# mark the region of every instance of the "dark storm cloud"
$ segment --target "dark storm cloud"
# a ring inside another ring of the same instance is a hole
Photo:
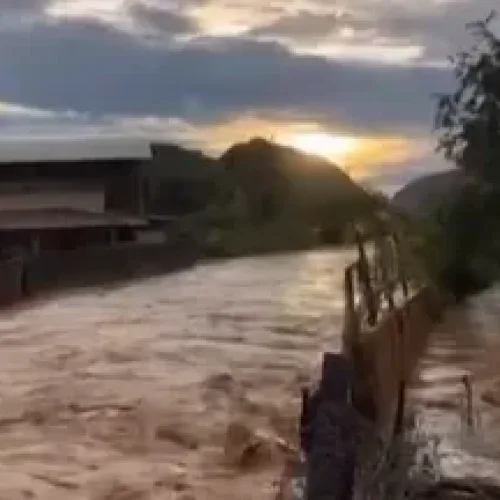
[[[162,8],[143,1],[131,1],[128,5],[128,12],[137,23],[145,28],[164,34],[169,35],[186,34],[195,33],[198,29],[198,24],[191,18],[187,16],[170,9]]]
[[[183,47],[149,44],[139,38],[95,21],[81,20],[37,24],[25,31],[18,29],[0,30],[0,99],[46,109],[72,109],[93,114],[160,115],[180,116],[195,121],[211,120],[246,111],[279,110],[318,115],[328,120],[363,127],[387,128],[420,126],[431,127],[431,94],[448,86],[449,74],[441,69],[389,66],[355,62],[344,62],[294,55],[278,44],[228,39],[205,41]]]

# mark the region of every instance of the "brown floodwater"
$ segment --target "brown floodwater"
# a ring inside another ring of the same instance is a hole
[[[0,316],[0,500],[37,499],[143,500],[148,499],[221,500],[228,499],[273,499],[283,464],[282,444],[297,440],[296,425],[300,403],[300,382],[305,380],[325,349],[338,349],[343,313],[342,279],[344,267],[352,257],[349,251],[327,251],[246,259],[199,266],[177,274],[145,280],[118,287],[86,290],[21,307]],[[245,463],[238,463],[238,441],[255,439],[267,446],[259,447]]]
[[[284,464],[283,443],[295,443],[300,405],[300,385],[317,365],[324,349],[338,350],[343,316],[342,282],[344,267],[354,256],[348,251],[306,253],[244,259],[199,266],[180,273],[131,283],[125,286],[84,290],[1,313],[0,320],[0,500],[34,499],[49,500],[153,500],[160,499],[185,500],[274,499]],[[441,437],[440,451],[447,466],[457,473],[464,469],[485,475],[496,474],[497,421],[500,417],[495,405],[497,375],[500,370],[500,290],[491,290],[460,309],[452,310],[432,338],[412,394],[425,429]],[[464,433],[461,421],[461,375],[471,373],[474,379],[475,410],[482,418],[473,437]],[[242,451],[253,451],[242,461]]]

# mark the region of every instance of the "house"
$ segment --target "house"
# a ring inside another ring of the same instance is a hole
[[[122,154],[118,151],[107,150],[103,152],[87,143],[78,145],[80,150],[60,149],[56,144],[37,153],[36,148],[28,148],[9,155],[0,149],[0,251],[6,254],[19,251],[34,256],[49,250],[69,250],[86,246],[105,245],[121,241],[134,241],[136,229],[148,226],[144,208],[143,181],[143,166],[151,160],[148,148]]]

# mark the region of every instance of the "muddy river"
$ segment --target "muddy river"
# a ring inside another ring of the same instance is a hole
[[[305,380],[325,349],[338,349],[343,310],[342,283],[344,265],[352,258],[349,252],[324,252],[245,259],[197,267],[184,272],[108,289],[88,290],[28,305],[1,314],[0,323],[0,500],[34,499],[145,500],[166,499],[181,500],[273,499],[283,464],[282,444],[296,440],[295,426],[300,404],[300,382]],[[477,412],[493,407],[479,397],[494,384],[500,357],[500,293],[490,292],[460,311],[452,311],[432,343],[414,393],[427,426],[443,436],[442,449],[449,461],[458,460],[453,450],[464,445],[459,415],[462,373],[472,372],[477,380]],[[260,448],[249,466],[232,463],[239,450],[230,448],[249,429],[268,447]],[[471,439],[466,443],[490,468],[493,448],[489,439]],[[496,425],[494,411],[481,415],[481,437]]]
[[[343,309],[341,286],[343,269],[350,256],[345,251],[245,259],[197,267],[178,274],[155,278],[112,289],[83,291],[3,313],[0,322],[0,500],[41,499],[141,500],[146,499],[272,499],[283,463],[279,453],[272,446],[249,471],[231,467],[224,452],[229,427],[242,424],[270,443],[297,438],[294,428],[299,409],[300,385],[325,348],[337,349]]]

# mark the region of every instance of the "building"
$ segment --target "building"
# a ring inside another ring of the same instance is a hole
[[[136,230],[147,226],[144,205],[142,168],[150,159],[149,149],[144,149],[137,153],[122,155],[108,151],[100,155],[95,154],[87,156],[73,152],[62,153],[54,144],[53,151],[45,151],[37,156],[36,150],[29,150],[29,155],[21,152],[10,156],[0,153],[0,252],[7,253],[21,251],[33,255],[52,250],[69,250],[87,246],[134,240]],[[91,145],[86,144],[87,150],[91,151]]]

